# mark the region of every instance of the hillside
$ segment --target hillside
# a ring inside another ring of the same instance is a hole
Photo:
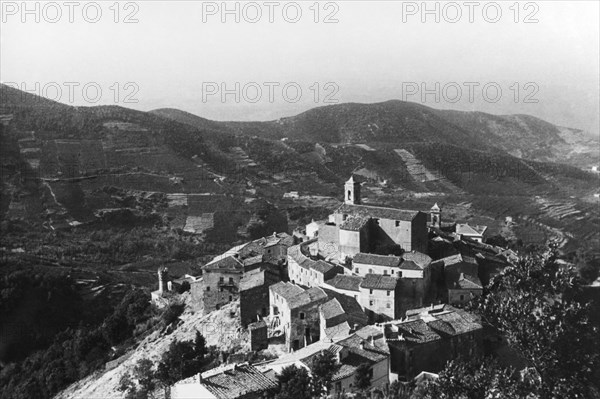
[[[185,112],[169,109],[156,110],[152,112],[198,128],[220,129],[224,132],[274,139],[286,138],[290,140],[335,143],[374,143],[381,142],[398,144],[425,143],[435,142],[483,150],[500,150],[516,157],[529,160],[565,163],[587,169],[598,160],[600,143],[599,138],[580,130],[556,126],[537,118],[526,115],[495,115],[479,112],[470,112],[437,110],[418,104],[393,100],[380,103],[368,104],[348,103],[315,108],[295,116],[267,122],[213,122]]]

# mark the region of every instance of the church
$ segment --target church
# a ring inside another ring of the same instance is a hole
[[[359,253],[370,253],[375,252],[380,248],[391,248],[399,245],[405,252],[417,251],[423,253],[427,253],[428,236],[428,217],[426,213],[414,210],[406,210],[361,204],[361,187],[360,183],[352,176],[344,185],[344,203],[330,215],[328,221],[319,226],[317,235],[319,246],[319,252],[329,257],[336,257],[341,261],[353,257]]]

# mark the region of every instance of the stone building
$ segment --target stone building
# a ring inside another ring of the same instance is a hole
[[[464,238],[468,238],[481,243],[485,242],[487,229],[487,226],[471,225],[467,223],[460,224],[457,222],[455,230],[456,234],[462,239]]]
[[[309,257],[317,254],[317,241],[313,239],[288,248],[288,273],[290,281],[296,284],[308,287],[323,286],[324,281],[332,278],[339,273],[343,273],[343,267],[329,263],[322,260],[314,260]]]
[[[280,277],[277,271],[270,268],[264,269],[255,269],[245,273],[240,281],[239,289],[240,301],[240,316],[242,325],[244,326],[257,321],[269,314],[269,286],[275,284],[280,281]]]
[[[253,366],[249,364],[234,364],[221,367],[204,372],[185,379],[178,382],[171,388],[171,399],[261,399],[273,392],[278,386],[276,379],[263,373]]]
[[[239,284],[244,272],[244,265],[234,254],[210,263],[202,267],[203,275],[203,283],[201,287],[203,290],[202,297],[204,314],[207,314],[235,300],[239,299]]]
[[[332,299],[319,306],[320,326],[320,334],[321,340],[326,339],[333,339],[347,336],[351,333],[367,325],[368,319],[357,300],[348,296],[330,291],[326,291]]]
[[[448,303],[452,305],[460,305],[465,304],[474,298],[482,295],[483,288],[478,277],[474,276],[465,275],[461,273],[456,281],[447,281],[448,287]]]
[[[342,294],[358,299],[358,296],[360,292],[360,285],[363,281],[363,277],[343,274],[339,274],[328,280],[323,284],[323,288],[341,293]]]
[[[248,327],[249,333],[250,346],[252,351],[257,351],[269,348],[268,347],[268,330],[267,325],[264,320],[262,320],[250,324]]]
[[[318,236],[320,251],[326,251],[335,252],[339,259],[343,260],[347,257],[351,258],[360,252],[367,253],[381,247],[398,245],[406,251],[415,250],[426,253],[428,237],[427,222],[427,215],[421,211],[405,210],[361,204],[360,183],[352,176],[345,184],[345,203],[337,208],[326,223],[319,225]]]
[[[389,346],[391,357],[391,371],[398,374],[401,380],[408,381],[423,371],[436,372],[443,369],[447,361],[463,356],[468,358],[482,354],[483,327],[475,316],[467,312],[448,305],[435,306],[407,311],[407,315],[405,319],[384,324],[386,340]]]
[[[367,274],[363,279],[359,287],[359,295],[358,299],[360,304],[367,313],[371,322],[378,321],[392,320],[401,316],[401,311],[400,300],[401,294],[398,282],[400,281],[394,277],[375,274]]]
[[[280,373],[283,368],[293,365],[307,369],[309,374],[314,357],[326,350],[336,357],[339,367],[332,377],[332,382],[330,393],[335,397],[352,391],[358,367],[362,364],[369,365],[371,387],[382,387],[390,382],[389,373],[389,352],[373,345],[356,334],[351,335],[340,339],[326,340],[311,344],[294,352],[280,357],[272,362],[261,366],[266,373]]]
[[[319,306],[330,299],[322,288],[314,287],[306,290],[296,285],[286,282],[280,282],[269,287],[270,295],[271,318],[278,320],[278,325],[284,332],[286,339],[286,347],[290,350],[296,350],[319,340],[320,338],[320,327]]]

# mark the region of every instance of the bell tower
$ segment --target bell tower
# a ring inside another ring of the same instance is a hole
[[[345,182],[344,191],[344,200],[345,204],[356,205],[360,205],[360,182],[356,181],[352,175],[349,180]]]
[[[439,228],[441,225],[441,210],[437,203],[436,202],[432,208],[431,207],[430,214],[431,218],[430,223],[431,221],[431,226],[434,227]]]

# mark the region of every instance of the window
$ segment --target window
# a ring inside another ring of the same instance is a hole
[[[373,269],[371,267],[369,270],[370,275],[371,274],[373,273]]]
[[[206,291],[210,291],[210,286],[207,286],[206,289]]]
[[[385,269],[383,273],[386,277],[388,274],[387,269],[386,271]]]
[[[387,303],[386,306],[386,308],[390,309],[391,308],[391,304],[389,303]]]
[[[373,293],[373,289],[370,289],[369,292],[370,295],[374,294]]]
[[[461,294],[460,296],[460,300],[463,301],[464,299],[464,295]]]
[[[224,277],[220,277],[219,280],[220,283],[223,283],[224,281]]]
[[[229,283],[232,284],[234,283],[234,281],[233,277],[229,277]]]
[[[386,295],[389,296],[390,296],[391,292],[392,291],[386,291]]]
[[[304,312],[300,312],[300,319],[303,320],[305,319],[305,314]]]
[[[369,303],[370,306],[373,306],[374,305],[374,301],[372,300],[370,300]]]
[[[270,254],[271,253],[271,249],[269,249],[266,251]]]
[[[335,383],[335,390],[339,392],[340,390],[341,392],[341,381],[340,383],[339,381]]]
[[[400,221],[396,220],[395,222],[395,226],[398,227],[400,227]]]
[[[233,301],[233,296],[231,295],[230,294],[229,299],[230,302]]]
[[[402,277],[402,271],[398,271],[397,274],[398,277]]]
[[[359,269],[357,266],[355,269],[355,273],[359,273]]]
[[[343,221],[345,221],[347,219],[348,215],[347,214],[343,214],[342,218],[343,216]]]
[[[223,292],[223,287],[220,287],[220,292]]]

